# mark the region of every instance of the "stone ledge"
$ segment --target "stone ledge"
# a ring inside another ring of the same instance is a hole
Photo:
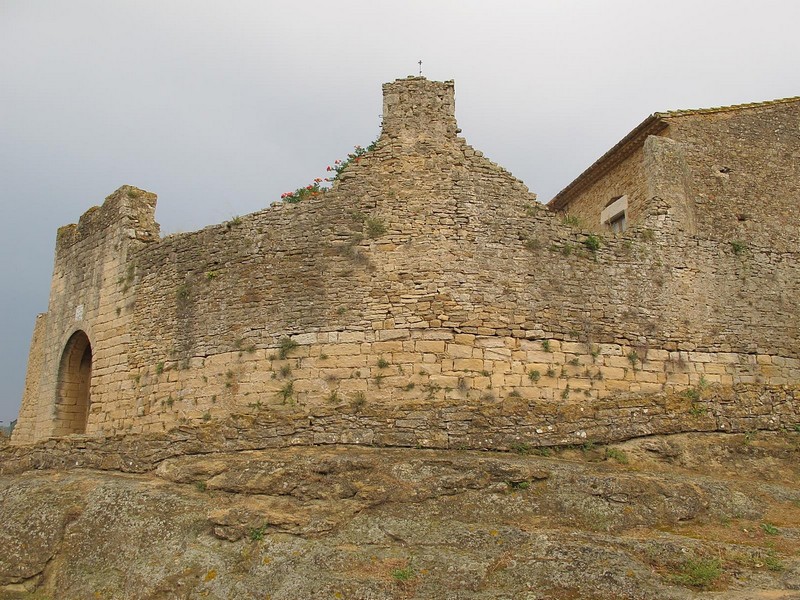
[[[427,403],[418,402],[397,406],[369,404],[356,411],[349,405],[314,407],[306,410],[298,407],[231,416],[223,420],[192,426],[182,426],[163,433],[117,435],[112,437],[68,436],[24,446],[16,445],[0,449],[0,475],[43,469],[88,468],[138,473],[152,471],[161,461],[175,456],[286,447],[332,444],[449,449],[486,449],[506,451],[522,447],[530,448],[592,443],[613,443],[648,435],[694,432],[723,432],[734,433],[792,428],[800,422],[800,386],[769,386],[742,384],[730,387],[710,386],[695,396],[684,394],[625,395],[591,402],[570,403],[530,402],[517,398],[491,404],[464,405],[452,402]]]

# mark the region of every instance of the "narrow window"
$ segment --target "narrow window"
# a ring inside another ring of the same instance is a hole
[[[617,216],[609,221],[608,222],[608,226],[613,233],[622,233],[626,228],[626,216],[624,211]]]
[[[625,231],[627,224],[627,217],[628,200],[627,195],[612,197],[601,212],[600,219],[600,223],[611,231],[616,234]]]

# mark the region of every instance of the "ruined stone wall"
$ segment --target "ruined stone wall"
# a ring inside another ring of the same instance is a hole
[[[44,346],[43,340],[46,329],[46,314],[39,314],[36,319],[29,352],[23,397],[17,426],[14,433],[15,440],[19,443],[30,443],[36,440],[35,427],[37,419],[37,411],[40,397],[39,388],[42,378]]]
[[[168,345],[134,370],[143,409],[113,426],[158,431],[166,424],[217,417],[233,410],[289,403],[359,406],[363,403],[394,403],[416,398],[493,403],[511,397],[560,401],[601,398],[620,392],[655,392],[713,383],[756,382],[777,385],[798,381],[800,368],[794,340],[798,333],[789,290],[797,287],[798,272],[784,269],[791,258],[764,252],[757,256],[719,255],[729,249],[718,244],[671,246],[675,240],[624,238],[591,255],[574,236],[557,248],[532,251],[519,245],[515,254],[521,265],[517,286],[507,272],[477,269],[475,273],[493,273],[507,286],[478,319],[445,299],[445,269],[451,268],[461,280],[456,288],[464,292],[492,286],[463,276],[469,265],[446,264],[436,278],[437,292],[399,290],[385,295],[386,280],[375,275],[374,286],[366,295],[352,274],[334,289],[348,290],[363,302],[365,315],[347,308],[342,312],[330,306],[331,323],[324,316],[306,325],[308,333],[295,334],[289,323],[272,329],[214,331],[212,336],[193,325],[192,332],[210,355],[174,355]],[[782,279],[788,287],[781,296],[763,290],[762,281],[771,275]],[[284,314],[279,299],[257,313],[274,318]],[[280,338],[289,335],[298,345],[281,358]],[[410,320],[404,303],[424,305],[415,311],[425,320]],[[225,316],[204,311],[204,322],[219,324]],[[197,307],[216,305],[198,290]],[[368,260],[388,257],[359,247]],[[248,284],[248,278],[217,274],[209,284],[224,276]],[[531,306],[521,306],[515,298],[527,294]]]
[[[83,299],[98,370],[93,379],[89,433],[161,431],[184,423],[220,419],[232,413],[273,409],[280,406],[333,407],[347,415],[369,406],[393,407],[410,402],[497,405],[510,401],[586,404],[627,393],[648,394],[744,383],[783,385],[800,381],[796,298],[800,290],[800,263],[795,252],[777,250],[765,242],[738,253],[728,241],[689,235],[668,193],[649,202],[631,229],[596,248],[587,243],[587,231],[570,226],[537,202],[526,186],[456,137],[452,85],[411,78],[384,86],[384,129],[375,149],[347,168],[329,193],[298,204],[283,204],[204,230],[136,244],[120,257],[109,234],[86,236],[85,248],[57,261],[58,284],[52,296],[47,328],[55,347],[43,368],[39,405],[51,407],[53,363],[73,326],[74,303],[85,296],[100,295],[94,304]],[[654,173],[672,173],[671,148],[653,146]],[[102,278],[80,281],[81,262],[109,266]],[[35,439],[48,436],[44,417]]]
[[[133,274],[128,261],[129,254],[138,247],[158,237],[158,227],[154,222],[155,196],[126,186],[107,198],[102,207],[94,207],[82,216],[79,223],[60,228],[57,234],[55,259],[48,312],[39,317],[30,353],[33,360],[29,369],[19,422],[12,439],[19,442],[46,437],[84,426],[78,423],[60,422],[57,395],[62,357],[71,335],[84,331],[92,346],[91,410],[85,428],[89,432],[96,431],[99,423],[104,421],[110,408],[122,401],[125,382],[129,380],[128,361],[128,344],[135,300],[131,286]]]

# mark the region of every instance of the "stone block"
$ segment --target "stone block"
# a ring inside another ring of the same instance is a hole
[[[599,344],[600,355],[605,357],[610,356],[623,356],[624,354],[620,345],[616,344]]]
[[[366,338],[364,331],[344,331],[338,333],[338,343],[349,343],[364,342]]]
[[[331,344],[326,347],[326,353],[330,356],[335,356],[356,355],[361,354],[361,348],[360,344],[354,343],[338,343],[336,344]]]
[[[424,340],[435,340],[450,341],[454,339],[454,335],[452,331],[448,329],[429,329],[421,331],[421,338]]]
[[[305,333],[291,336],[291,339],[299,345],[307,345],[314,344],[318,342],[317,335],[316,333]]]
[[[634,377],[636,381],[641,383],[646,382],[655,383],[659,381],[658,374],[656,373],[646,371],[638,369],[634,373]]]
[[[487,348],[483,350],[483,356],[485,360],[502,361],[507,361],[511,359],[512,350],[505,348],[498,348],[494,347],[492,348]]]
[[[690,382],[688,374],[678,373],[668,373],[667,376],[667,383],[685,386],[688,386]]]
[[[554,358],[553,353],[540,351],[527,351],[527,360],[530,362],[544,364],[550,364],[554,362]]]
[[[415,352],[432,353],[444,353],[445,349],[445,342],[440,340],[419,340],[415,342]]]
[[[496,337],[492,336],[493,337],[477,337],[474,342],[474,345],[479,348],[502,348],[506,346],[505,341],[503,338]]]
[[[610,392],[619,391],[628,391],[630,388],[632,382],[621,380],[605,380],[604,382],[605,390]]]
[[[370,352],[376,354],[380,354],[394,352],[403,352],[403,341],[396,340],[392,341],[375,342],[371,344],[371,348]]]
[[[606,367],[612,367],[624,369],[628,369],[632,367],[630,360],[626,357],[622,356],[609,356],[605,358],[604,363]],[[637,366],[639,364],[637,361]]]
[[[720,363],[727,364],[740,364],[740,355],[733,353],[717,353],[717,359]]]
[[[384,329],[376,332],[376,336],[379,341],[399,340],[408,339],[410,338],[410,329]]]
[[[710,353],[704,352],[689,352],[689,361],[693,363],[708,363],[712,362],[712,357]]]
[[[588,348],[586,344],[581,342],[571,342],[565,341],[561,343],[561,351],[568,354],[577,355],[588,354]]]
[[[454,359],[454,369],[457,371],[471,371],[480,372],[484,370],[484,361],[479,359]]]
[[[453,343],[448,343],[446,349],[446,354],[453,358],[472,358],[473,347],[470,345],[465,345]]]

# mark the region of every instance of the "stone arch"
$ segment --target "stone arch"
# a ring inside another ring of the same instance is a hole
[[[90,340],[84,331],[78,330],[71,335],[64,348],[60,362],[56,390],[55,421],[54,435],[58,436],[86,432],[91,396],[92,352]]]

